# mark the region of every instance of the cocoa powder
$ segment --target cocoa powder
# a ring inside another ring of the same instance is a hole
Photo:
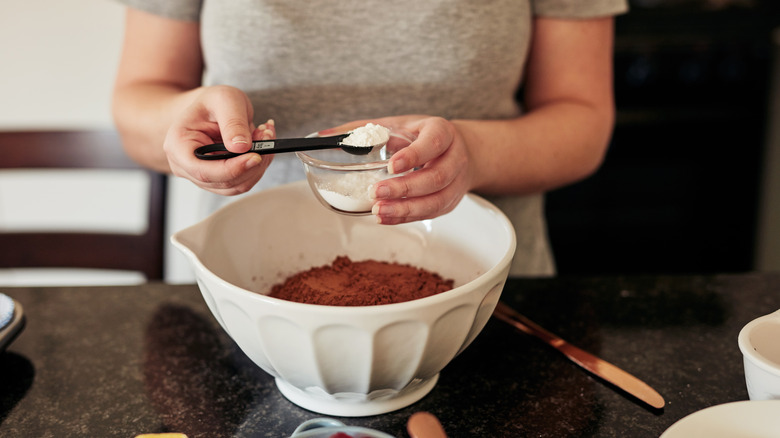
[[[331,264],[312,268],[289,277],[285,282],[273,286],[270,296],[286,300],[304,303],[337,306],[366,306],[404,302],[437,294],[453,288],[453,280],[445,279],[438,274],[410,265],[372,260],[353,262],[349,257],[339,256]]]

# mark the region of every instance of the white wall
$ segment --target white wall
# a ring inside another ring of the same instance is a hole
[[[119,55],[123,29],[123,6],[111,0],[30,0],[30,1],[4,1],[0,15],[0,129],[106,128],[111,126],[110,95]]]

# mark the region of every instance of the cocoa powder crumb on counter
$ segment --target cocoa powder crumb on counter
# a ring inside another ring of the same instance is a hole
[[[438,274],[410,265],[372,260],[353,262],[348,256],[338,256],[331,264],[312,268],[293,275],[284,282],[273,286],[269,295],[276,298],[303,303],[338,306],[368,306],[404,302],[437,294],[452,289],[454,284],[453,280],[445,279]]]

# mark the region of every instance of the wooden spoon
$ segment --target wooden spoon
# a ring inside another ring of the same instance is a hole
[[[446,434],[440,422],[434,415],[427,412],[417,412],[410,417],[407,423],[407,430],[411,438],[446,438]]]

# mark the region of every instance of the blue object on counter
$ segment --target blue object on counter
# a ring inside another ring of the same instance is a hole
[[[337,420],[326,418],[318,418],[316,419],[308,420],[297,427],[290,438],[329,438],[334,435],[340,433],[344,433],[351,437],[370,438],[394,438],[393,436],[376,430],[361,427],[351,426],[347,426],[343,423]]]
[[[13,299],[8,296],[4,294],[0,293],[0,329],[4,328],[4,327],[10,323],[13,318],[14,312],[14,303]]]
[[[24,327],[26,319],[21,305],[10,297],[4,294],[0,293],[0,352],[4,351],[7,345],[11,343],[18,335]]]

